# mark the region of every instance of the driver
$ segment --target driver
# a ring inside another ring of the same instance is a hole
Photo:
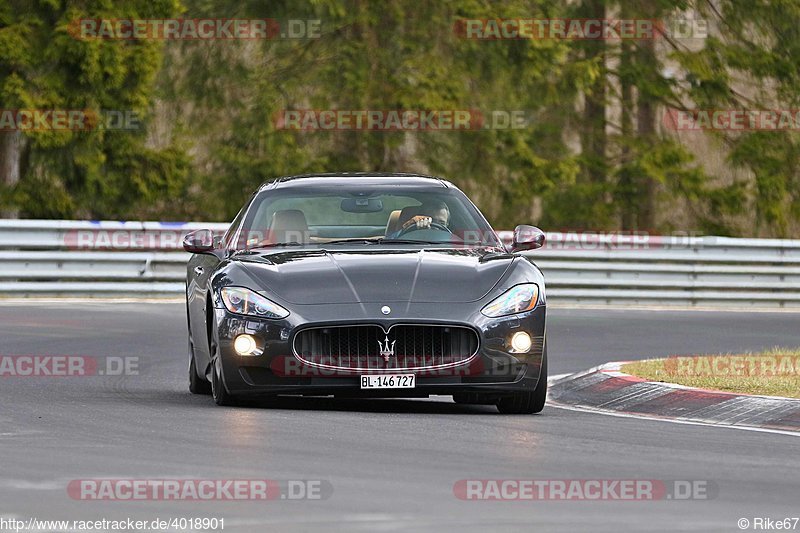
[[[430,228],[432,223],[440,225],[446,228],[448,227],[450,216],[450,212],[446,203],[442,201],[433,201],[422,204],[419,208],[418,213],[402,223],[399,229],[390,237],[395,238],[408,230],[414,225],[417,229],[426,229]]]

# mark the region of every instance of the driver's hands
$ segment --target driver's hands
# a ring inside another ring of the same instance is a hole
[[[402,229],[406,229],[410,227],[415,225],[417,229],[425,229],[430,228],[432,221],[432,217],[421,215],[416,215],[407,221],[403,224]]]

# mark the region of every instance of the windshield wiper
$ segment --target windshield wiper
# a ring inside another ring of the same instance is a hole
[[[404,239],[381,239],[379,242],[389,244],[441,244],[439,245],[453,244],[449,241],[432,241],[426,240]]]
[[[365,244],[377,244],[383,242],[384,239],[380,238],[350,238],[346,239],[338,239],[330,241],[317,243],[321,245],[334,244],[364,243]]]
[[[309,243],[293,242],[280,242],[276,243],[268,243],[260,244],[249,249],[271,248],[272,247],[298,246],[304,246]]]
[[[338,244],[351,244],[355,243],[370,244],[443,244],[441,245],[452,244],[448,241],[430,241],[426,240],[404,239],[372,238],[351,238],[349,239],[338,239],[330,241],[317,243],[321,245]]]

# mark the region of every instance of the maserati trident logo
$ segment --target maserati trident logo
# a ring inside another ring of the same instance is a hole
[[[387,333],[384,343],[379,340],[380,355],[383,357],[385,362],[388,362],[390,357],[394,356],[394,349],[396,340],[390,343]]]

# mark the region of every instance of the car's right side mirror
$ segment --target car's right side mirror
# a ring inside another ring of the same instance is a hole
[[[545,235],[543,231],[536,227],[528,225],[518,225],[513,232],[513,240],[511,246],[512,253],[541,248],[545,243]]]
[[[212,230],[208,229],[199,229],[186,235],[183,240],[183,247],[185,251],[192,253],[206,253],[214,250],[214,236]]]

